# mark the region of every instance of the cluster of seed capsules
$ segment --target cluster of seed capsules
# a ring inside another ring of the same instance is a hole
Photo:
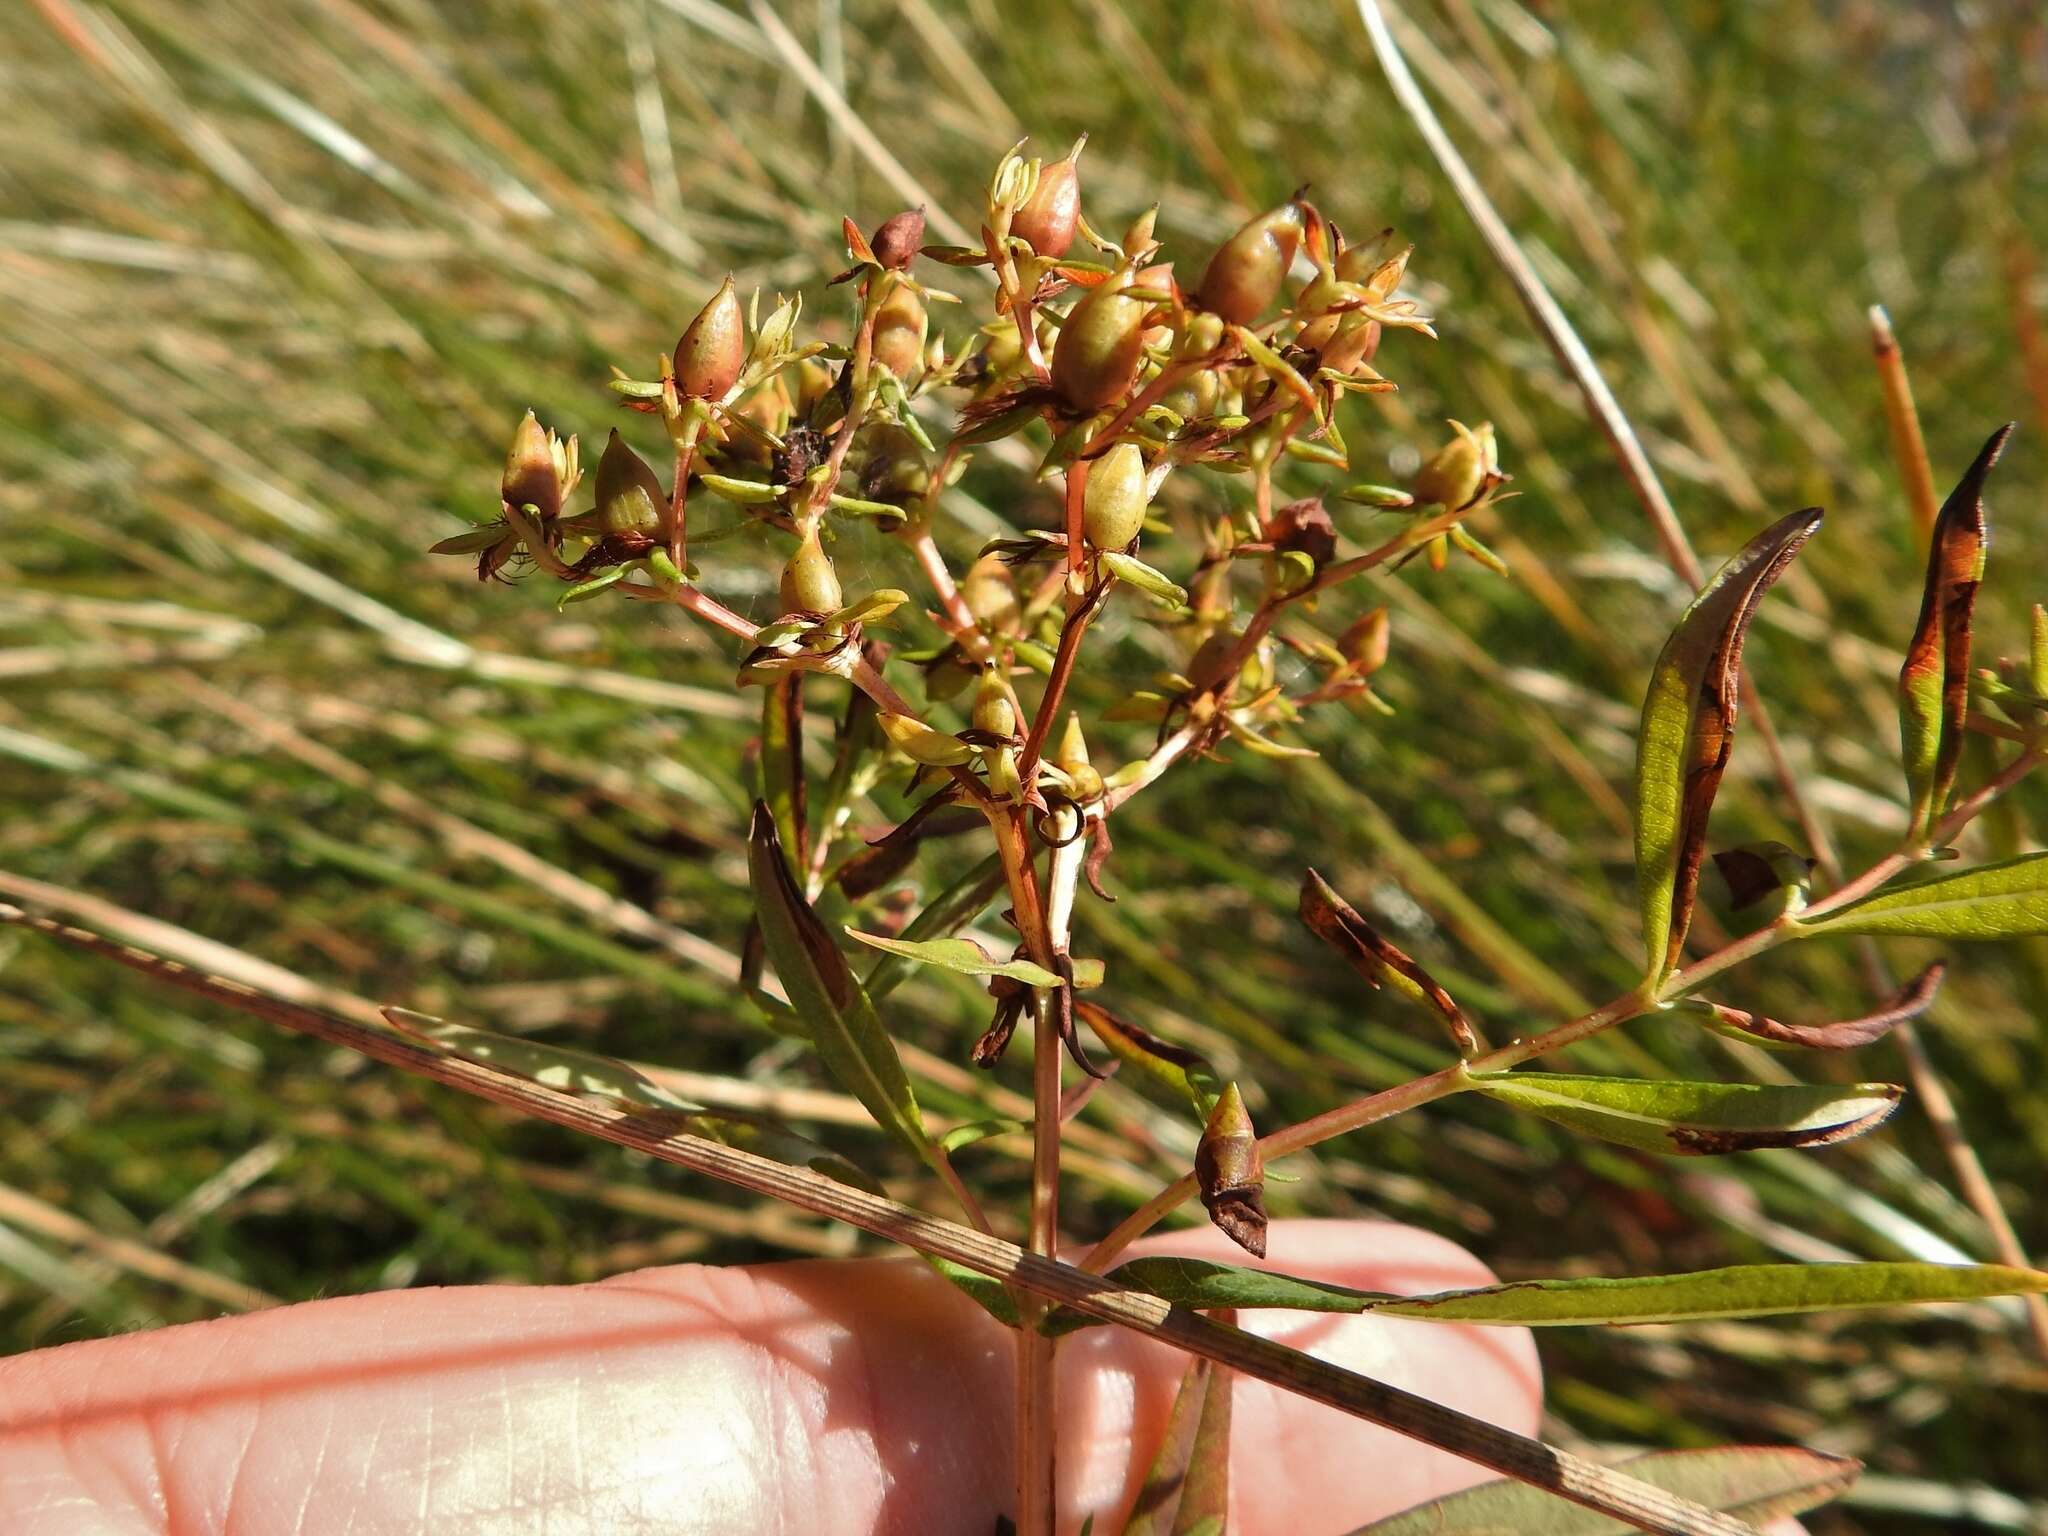
[[[1368,678],[1387,658],[1387,616],[1375,609],[1334,639],[1275,628],[1282,607],[1312,597],[1365,563],[1339,561],[1337,526],[1318,497],[1275,504],[1274,475],[1285,459],[1349,469],[1334,410],[1343,394],[1393,389],[1373,363],[1388,330],[1434,333],[1418,302],[1400,291],[1410,254],[1381,236],[1354,245],[1300,193],[1245,224],[1212,253],[1192,287],[1163,256],[1152,208],[1112,240],[1083,214],[1079,146],[1048,163],[1014,150],[996,168],[975,247],[926,244],[923,209],[892,216],[869,235],[845,221],[850,267],[832,280],[857,298],[851,340],[803,339],[801,300],[744,305],[730,277],[691,322],[655,379],[613,379],[625,405],[660,417],[675,453],[669,485],[613,431],[595,470],[595,506],[570,510],[580,471],[577,447],[526,415],[503,472],[501,520],[436,547],[474,556],[482,578],[529,563],[566,582],[565,602],[612,589],[735,617],[701,589],[692,554],[713,540],[776,529],[788,540],[775,623],[724,625],[753,639],[742,682],[805,670],[855,676],[863,629],[910,599],[895,589],[847,598],[829,550],[837,519],[870,519],[917,549],[947,641],[921,655],[927,699],[951,698],[977,683],[974,729],[953,738],[884,708],[892,740],[920,762],[945,767],[964,748],[985,758],[993,792],[1037,799],[1035,784],[1015,782],[1015,753],[990,754],[990,738],[1022,746],[1013,676],[1058,668],[1062,641],[1121,583],[1151,604],[1146,616],[1181,632],[1186,667],[1120,706],[1124,718],[1201,719],[1259,750],[1285,751],[1267,733],[1305,702],[1372,697]],[[1497,564],[1461,523],[1502,484],[1491,426],[1455,431],[1405,488],[1350,485],[1336,499],[1405,515],[1416,536],[1394,552],[1442,565],[1452,548]],[[1017,521],[1052,523],[991,544],[956,577],[932,537],[943,496],[979,453],[1024,468],[1059,496],[1027,497]],[[1167,503],[1186,506],[1201,544],[1191,574],[1175,580],[1139,555]],[[933,317],[975,307],[927,279],[944,268],[970,270],[985,320],[959,345]],[[1240,477],[1234,494],[1160,499],[1169,477],[1192,468]],[[1320,672],[1315,686],[1288,699],[1275,684],[1278,647],[1290,647]],[[698,514],[707,496],[740,508],[738,519]],[[1246,569],[1260,578],[1248,620],[1239,609]]]

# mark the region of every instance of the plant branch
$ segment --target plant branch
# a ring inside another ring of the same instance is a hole
[[[66,945],[96,952],[177,987],[533,1117],[618,1144],[946,1259],[1108,1323],[1114,1323],[1432,1445],[1660,1536],[1755,1536],[1747,1524],[1656,1489],[1619,1472],[1341,1368],[912,1207],[673,1128],[677,1116],[660,1112],[631,1113],[598,1100],[562,1093],[472,1059],[446,1055],[392,1033],[303,1007],[6,904],[0,904],[0,922],[23,926]]]

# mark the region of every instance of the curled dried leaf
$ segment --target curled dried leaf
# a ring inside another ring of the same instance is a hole
[[[2010,422],[1992,434],[1941,509],[1934,526],[1919,617],[1899,675],[1902,746],[1911,797],[1911,828],[1916,835],[1927,835],[1941,815],[1953,785],[1965,736],[1973,617],[1976,595],[1984,575],[1988,527],[1982,497],[1984,483],[2014,428]]]
[[[1305,925],[1341,954],[1359,976],[1376,989],[1390,984],[1397,992],[1436,1011],[1461,1055],[1470,1057],[1482,1047],[1472,1023],[1459,1006],[1427,970],[1380,934],[1312,868],[1305,873],[1298,912]]]
[[[1636,770],[1636,846],[1638,883],[1650,975],[1660,981],[1676,965],[1693,914],[1709,815],[1731,752],[1738,706],[1743,644],[1760,599],[1822,523],[1822,511],[1810,507],[1783,518],[1762,532],[1726,563],[1689,606],[1660,653],[1646,698],[1638,738]]]
[[[1702,999],[1697,1002],[1711,1015],[1716,1026],[1776,1044],[1826,1050],[1849,1049],[1872,1043],[1897,1026],[1917,1018],[1930,1007],[1945,975],[1945,963],[1931,963],[1871,1013],[1859,1018],[1818,1025],[1787,1024],[1755,1013]]]

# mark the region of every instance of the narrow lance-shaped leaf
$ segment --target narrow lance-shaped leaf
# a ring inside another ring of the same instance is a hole
[[[994,853],[929,902],[898,937],[911,943],[946,936],[975,919],[1005,885],[1005,875],[999,856]],[[896,953],[884,953],[867,976],[866,987],[872,1000],[879,1000],[895,989],[915,969],[916,961]]]
[[[1940,818],[1953,785],[1965,737],[1973,610],[1985,569],[1987,524],[1982,498],[1984,483],[2014,427],[2010,422],[1992,434],[1941,509],[1933,528],[1921,608],[1899,677],[1902,747],[1911,803],[1911,833],[1925,836]]]
[[[1635,808],[1637,877],[1650,976],[1659,980],[1676,965],[1692,915],[1709,814],[1731,750],[1738,707],[1743,643],[1761,597],[1823,521],[1821,510],[1811,507],[1775,522],[1730,559],[1691,603],[1659,655],[1646,696],[1637,744]]]
[[[868,996],[792,876],[767,805],[756,802],[750,828],[748,865],[765,950],[822,1061],[840,1085],[859,1099],[880,1124],[928,1162],[935,1154],[894,1044],[883,1027]]]
[[[1228,1506],[1229,1462],[1233,1377],[1208,1359],[1192,1359],[1179,1386],[1162,1440],[1121,1536],[1221,1536]]]
[[[930,965],[969,976],[1002,976],[1037,988],[1063,985],[1062,979],[1052,971],[1027,960],[998,960],[990,956],[975,940],[953,937],[915,941],[870,934],[848,926],[846,933],[860,943],[918,964]]]
[[[1833,1500],[1854,1482],[1862,1467],[1854,1460],[1802,1448],[1730,1446],[1696,1450],[1650,1452],[1615,1464],[1628,1475],[1670,1493],[1759,1525],[1800,1514]],[[1520,1482],[1496,1479],[1363,1526],[1350,1536],[1623,1536],[1634,1528]]]
[[[782,845],[797,860],[800,869],[806,862],[808,835],[805,776],[803,766],[803,717],[801,673],[775,679],[764,688],[760,753],[762,796],[773,816]]]
[[[1690,999],[1687,1004],[1705,1010],[1718,1031],[1759,1039],[1773,1045],[1825,1050],[1849,1049],[1869,1044],[1897,1027],[1918,1017],[1931,1006],[1947,968],[1942,962],[1932,962],[1876,1009],[1858,1018],[1817,1025],[1788,1024],[1752,1012],[1704,999]]]
[[[630,1111],[669,1116],[674,1128],[824,1174],[846,1184],[879,1194],[881,1185],[842,1156],[796,1132],[762,1117],[713,1113],[687,1102],[625,1061],[556,1045],[496,1033],[390,1006],[382,1010],[385,1019],[403,1033],[436,1046],[453,1055],[508,1071],[560,1092],[595,1095]]]
[[[1666,1155],[1718,1155],[1758,1149],[1825,1146],[1860,1134],[1879,1124],[1895,1110],[1904,1090],[1892,1084],[1869,1083],[1839,1086],[1771,1085],[1630,1079],[1543,1072],[1473,1074],[1468,1080],[1473,1091],[1525,1112],[1602,1140]]]
[[[1161,1039],[1093,1002],[1077,999],[1076,1012],[1115,1057],[1127,1067],[1173,1093],[1186,1098],[1197,1114],[1206,1121],[1215,1107],[1223,1086],[1211,1064],[1200,1054]]]
[[[1530,1280],[1416,1296],[1371,1292],[1269,1271],[1180,1256],[1158,1255],[1131,1260],[1112,1271],[1109,1278],[1187,1309],[1258,1308],[1344,1314],[1373,1313],[1439,1323],[1508,1327],[1639,1325],[1963,1302],[2048,1292],[2048,1272],[1997,1265],[1952,1265],[1905,1261],[1746,1265],[1665,1275],[1616,1278],[1586,1277]]]
[[[1265,1256],[1268,1220],[1263,1201],[1264,1169],[1257,1136],[1237,1083],[1231,1081],[1218,1098],[1199,1143],[1193,1164],[1199,1196],[1213,1223],[1240,1246],[1256,1256]]]
[[[1299,915],[1308,928],[1336,950],[1360,977],[1376,989],[1384,984],[1411,1001],[1435,1011],[1462,1056],[1475,1055],[1481,1046],[1475,1031],[1460,1007],[1423,967],[1382,936],[1312,868],[1305,873],[1299,901]]]
[[[2048,933],[2048,854],[2036,853],[1997,863],[1982,865],[1879,894],[1810,921],[1795,920],[1792,931],[1801,936],[1853,934],[1904,935],[1975,940],[1994,940]]]

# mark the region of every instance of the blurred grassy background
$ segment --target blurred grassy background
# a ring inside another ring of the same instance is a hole
[[[524,406],[595,447],[615,420],[604,365],[644,369],[729,266],[746,286],[812,288],[838,266],[838,225],[924,199],[971,224],[993,160],[1023,133],[1054,150],[1085,129],[1088,208],[1110,230],[1157,196],[1170,249],[1191,265],[1236,218],[1304,181],[1347,228],[1400,227],[1444,340],[1393,339],[1381,359],[1402,392],[1347,408],[1356,479],[1400,476],[1452,416],[1494,419],[1521,494],[1480,527],[1516,567],[1507,583],[1464,565],[1380,583],[1395,612],[1394,720],[1325,715],[1306,765],[1231,758],[1178,773],[1119,818],[1114,907],[1083,903],[1080,947],[1109,957],[1116,1000],[1247,1078],[1266,1126],[1438,1064],[1441,1045],[1319,953],[1290,913],[1310,858],[1504,1038],[1625,987],[1636,947],[1624,793],[1637,697],[1679,593],[1611,459],[1388,95],[1349,7],[1117,0],[518,3],[15,0],[0,74],[0,888],[17,900],[39,881],[175,924],[287,971],[336,1008],[386,1001],[708,1074],[705,1095],[781,1107],[916,1198],[932,1199],[805,1062],[750,1025],[729,984],[745,911],[741,835],[755,703],[731,695],[729,649],[661,614],[598,603],[557,618],[539,588],[480,588],[426,545],[490,513],[503,442]],[[2034,252],[2048,208],[2048,40],[2026,9],[1885,3],[1523,6],[1511,0],[1417,0],[1396,21],[1423,82],[1613,380],[1708,560],[1791,506],[1825,504],[1832,522],[1763,616],[1751,657],[1793,756],[1853,869],[1902,826],[1890,678],[1918,600],[1910,529],[1886,444],[1864,307],[1891,307],[1944,489],[1997,421],[2027,422],[1995,484],[1993,570],[1978,632],[1991,655],[2022,646],[2024,603],[2048,596],[2048,365]],[[852,1237],[347,1061],[20,935],[0,935],[0,1349],[375,1285],[591,1277],[652,1261],[852,1252]],[[1819,1530],[2048,1529],[2048,1383],[2012,1310],[1549,1336],[1556,1435],[1668,1445],[1787,1438],[1868,1458],[1877,1475]],[[1988,1255],[1920,1117],[1833,1152],[1652,1164],[1459,1103],[1328,1146],[1271,1196],[1281,1212],[1380,1212],[1458,1237],[1504,1273],[1633,1272],[1767,1258]],[[1962,954],[1927,1038],[2030,1249],[2048,1249],[2042,1049],[2048,945]],[[1193,1131],[1157,1103],[1112,1084],[1074,1129],[1067,1226],[1096,1232],[1186,1162]],[[970,987],[920,981],[893,1008],[930,1104],[968,1118],[1029,1084],[1021,1048],[990,1087],[959,1067],[986,1008]],[[1865,999],[1845,950],[1811,947],[1743,974],[1737,1000],[1797,1018],[1854,1013]],[[1784,1068],[1684,1026],[1652,1023],[1581,1053],[1586,1069],[1741,1075]],[[955,554],[1044,507],[1019,476],[991,463],[971,478],[942,540]],[[1715,839],[1797,836],[1753,739],[1738,750]],[[2048,792],[2030,785],[1973,837],[1973,853],[2037,846]],[[1111,625],[1098,702],[1161,664],[1146,631]],[[965,1156],[971,1178],[1020,1190],[1026,1148],[999,1140]],[[1896,1076],[1887,1046],[1799,1072]],[[759,616],[765,566],[711,579]],[[917,587],[875,543],[849,574]]]

